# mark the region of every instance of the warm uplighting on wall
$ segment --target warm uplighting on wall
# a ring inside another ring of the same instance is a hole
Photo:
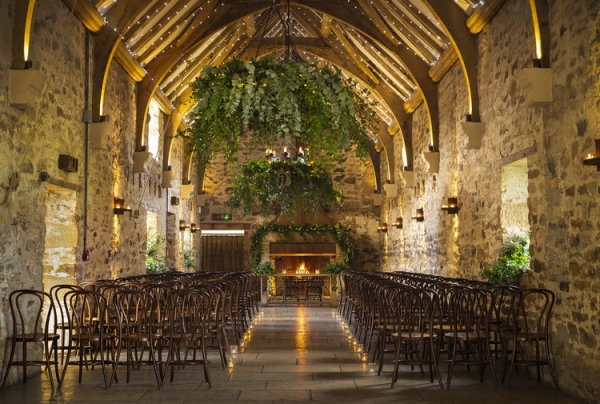
[[[447,204],[442,206],[442,210],[446,210],[448,214],[457,214],[460,209],[459,205],[458,207],[457,197],[449,197],[447,200]]]
[[[387,223],[383,222],[381,222],[378,228],[378,231],[381,232],[385,233],[389,230],[388,229]]]
[[[196,224],[197,223],[191,223],[190,226],[190,231],[193,233],[195,233],[199,230]]]
[[[600,139],[596,139],[595,142],[595,155],[591,154],[588,154],[586,158],[583,161],[584,165],[593,165],[597,166],[597,171],[600,171]]]
[[[412,218],[412,219],[416,220],[420,222],[424,221],[424,210],[423,208],[420,208],[416,209],[416,216]]]
[[[114,198],[113,205],[113,210],[115,215],[122,215],[126,212],[131,212],[132,210],[129,206],[125,206],[125,200],[123,199],[118,198]]]
[[[391,224],[395,227],[398,229],[402,229],[403,227],[403,219],[401,218],[396,218],[395,222]]]
[[[179,223],[179,229],[182,231],[186,230],[184,229],[191,227],[187,225],[185,220],[180,220]]]

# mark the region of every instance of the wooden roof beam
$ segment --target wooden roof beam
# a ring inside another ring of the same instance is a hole
[[[446,0],[427,0],[426,4],[430,10],[442,24],[447,35],[456,51],[458,58],[461,63],[467,86],[468,96],[468,113],[473,121],[478,122],[480,119],[478,86],[478,50],[476,42],[476,37],[467,29],[466,24],[467,16],[454,2],[450,2]]]

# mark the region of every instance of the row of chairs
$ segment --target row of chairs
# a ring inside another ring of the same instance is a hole
[[[489,368],[496,386],[499,387],[494,365],[499,359],[504,366],[503,383],[508,375],[506,387],[510,388],[513,371],[518,366],[536,366],[537,380],[541,382],[541,366],[548,366],[554,387],[558,389],[557,376],[551,359],[550,340],[550,322],[555,299],[553,291],[543,289],[520,289],[513,286],[493,286],[484,282],[456,279],[451,279],[412,273],[374,273],[346,272],[343,276],[345,288],[340,305],[340,312],[353,327],[357,338],[364,344],[366,351],[373,351],[373,361],[378,363],[378,375],[382,371],[385,354],[394,354],[394,366],[392,386],[397,382],[399,365],[422,366],[429,366],[431,383],[436,377],[441,389],[443,385],[439,369],[441,354],[446,355],[448,367],[446,386],[450,388],[455,366],[476,366],[483,382],[484,371]]]
[[[87,282],[76,285],[57,285],[51,288],[50,293],[34,290],[18,290],[10,293],[9,302],[12,319],[12,341],[8,364],[2,383],[4,389],[12,367],[22,367],[24,384],[27,380],[27,368],[31,366],[45,366],[49,373],[51,387],[61,389],[68,366],[78,366],[80,384],[84,368],[101,366],[106,389],[118,380],[117,368],[126,366],[126,382],[130,381],[132,371],[141,365],[153,366],[159,390],[170,372],[172,383],[175,369],[185,365],[203,365],[206,383],[211,387],[207,363],[207,349],[218,349],[223,368],[227,367],[229,340],[236,344],[246,330],[251,319],[259,310],[260,294],[258,278],[249,273],[211,274],[173,274],[169,276],[152,276]],[[42,347],[44,352],[32,352]],[[43,359],[30,359],[28,355]],[[61,373],[58,365],[63,365]],[[20,342],[21,350],[16,349]]]

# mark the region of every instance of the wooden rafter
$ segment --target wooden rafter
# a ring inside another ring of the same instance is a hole
[[[168,39],[164,36],[168,34],[169,30],[178,30],[179,23],[182,23],[193,14],[199,11],[199,6],[195,5],[199,0],[194,0],[190,1],[186,0],[179,0],[179,3],[175,6],[171,8],[167,14],[163,16],[157,24],[149,29],[130,49],[134,54],[143,55],[154,44],[159,41],[165,41]],[[180,12],[181,8],[185,11]],[[154,28],[158,26],[158,30]]]
[[[345,52],[349,57],[353,59],[355,64],[375,83],[379,83],[379,80],[360,58],[358,55],[358,51],[347,38],[341,27],[336,23],[332,23],[332,31],[336,36],[343,48]]]
[[[391,30],[380,16],[380,15],[373,7],[372,1],[362,0],[357,0],[364,12],[369,16],[371,20],[379,30],[383,34],[393,43],[396,45],[400,45],[400,42],[395,36]]]

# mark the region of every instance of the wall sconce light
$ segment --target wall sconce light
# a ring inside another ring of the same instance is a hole
[[[129,206],[125,207],[124,199],[114,198],[113,204],[113,208],[114,214],[118,215],[122,215],[126,212],[131,212],[132,210]]]
[[[596,139],[595,142],[595,155],[589,154],[587,156],[583,161],[584,165],[593,165],[597,166],[597,171],[600,171],[600,139]]]
[[[379,224],[378,231],[381,232],[386,233],[388,229],[387,223],[383,222]]]
[[[171,199],[171,205],[179,205],[179,201],[180,201],[178,197],[172,196]]]
[[[403,219],[401,218],[396,218],[395,222],[391,224],[395,227],[398,229],[402,229],[403,227]]]
[[[193,233],[195,233],[199,230],[196,224],[197,223],[191,223],[190,226],[190,231]]]
[[[414,217],[411,218],[420,222],[424,221],[424,210],[423,208],[419,208],[417,209],[416,210],[416,216]]]
[[[191,227],[187,225],[186,226],[186,221],[184,220],[180,220],[179,223],[179,229],[182,231],[186,230],[184,229]]]
[[[451,197],[447,199],[447,205],[442,205],[442,210],[446,210],[448,214],[457,214],[460,209],[457,202],[457,197]]]

